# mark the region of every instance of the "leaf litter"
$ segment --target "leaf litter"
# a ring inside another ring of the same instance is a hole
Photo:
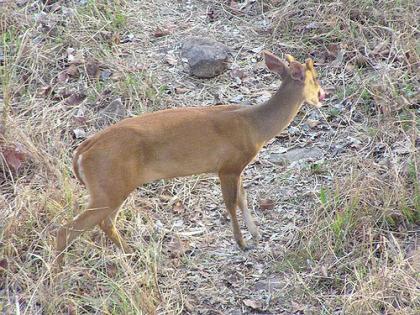
[[[334,262],[318,260],[299,251],[303,242],[310,244],[317,239],[301,239],[309,225],[317,226],[312,220],[325,205],[319,202],[321,188],[336,186],[335,178],[347,178],[354,159],[361,158],[360,169],[372,159],[385,175],[381,165],[400,165],[408,175],[415,167],[408,163],[419,134],[410,134],[411,119],[403,111],[411,104],[415,104],[414,96],[406,92],[407,103],[388,105],[384,100],[393,98],[383,89],[375,100],[376,108],[362,89],[370,78],[358,78],[356,72],[371,65],[378,67],[387,59],[394,67],[400,62],[413,70],[419,57],[411,50],[404,50],[396,57],[390,42],[385,40],[364,45],[354,42],[342,44],[337,39],[324,43],[318,35],[331,36],[331,20],[321,21],[298,6],[280,5],[255,1],[206,1],[135,3],[127,1],[127,24],[120,30],[108,29],[89,34],[87,29],[71,26],[72,45],[61,50],[63,65],[56,60],[50,65],[52,79],[34,83],[42,100],[34,112],[34,118],[46,108],[52,117],[43,114],[43,120],[53,120],[49,127],[40,122],[40,128],[24,130],[33,135],[39,149],[53,159],[63,156],[65,165],[56,162],[63,170],[69,167],[72,147],[101,128],[97,123],[112,100],[119,99],[115,108],[106,112],[108,120],[119,119],[120,113],[129,116],[165,108],[189,106],[209,106],[231,102],[251,105],[267,100],[281,82],[263,67],[261,53],[264,48],[279,54],[291,53],[302,59],[310,52],[318,63],[322,83],[333,87],[334,93],[320,113],[305,107],[289,128],[270,143],[244,172],[244,184],[247,190],[249,205],[262,232],[262,240],[254,245],[241,220],[244,236],[251,247],[249,251],[241,252],[232,239],[230,223],[224,219],[225,211],[216,177],[208,175],[149,184],[139,190],[128,199],[118,225],[137,251],[132,258],[124,258],[100,236],[102,250],[77,241],[71,250],[84,260],[69,259],[62,283],[51,293],[43,281],[39,261],[14,257],[10,260],[22,270],[32,270],[25,276],[41,283],[28,310],[34,312],[45,305],[62,306],[63,296],[72,302],[65,302],[68,313],[75,313],[79,309],[92,313],[122,304],[109,288],[117,284],[125,295],[133,299],[129,304],[152,313],[233,314],[307,314],[327,309],[343,313],[343,301],[358,302],[361,297],[333,290],[352,268],[347,264],[339,271],[347,256]],[[49,161],[40,159],[32,186],[17,182],[16,187],[24,193],[10,199],[16,189],[12,186],[3,186],[8,203],[22,205],[16,212],[30,219],[40,237],[21,245],[19,229],[12,241],[21,251],[52,259],[48,238],[51,231],[38,221],[46,207],[54,228],[63,220],[62,209],[72,209],[71,201],[53,197],[48,188],[54,185],[70,189],[59,193],[65,196],[72,192],[79,203],[87,192],[72,179],[55,174]],[[211,80],[199,80],[189,76],[179,55],[179,46],[186,34],[214,38],[232,48],[229,71]],[[38,21],[51,37],[58,26],[54,17],[64,10],[58,6],[39,17]],[[315,147],[323,152],[322,156],[300,157],[296,161],[277,163],[272,154],[282,155],[302,148],[311,156]],[[375,125],[365,125],[382,115],[403,115],[385,133]],[[11,169],[21,170],[26,160],[20,152],[18,138],[7,159]],[[0,276],[11,280],[14,292],[23,292],[28,283],[5,270]],[[314,42],[304,48],[281,34],[292,29],[299,36],[305,36]],[[411,260],[418,256],[418,236],[414,232],[406,235]],[[109,293],[110,299],[97,295],[98,304],[80,297],[96,291]],[[102,36],[108,47],[95,55],[97,36]],[[360,9],[349,14],[356,21],[365,21]],[[79,297],[68,296],[68,287],[79,288]],[[383,270],[397,271],[380,256]],[[26,114],[16,104],[12,103],[14,113]],[[372,244],[385,251],[388,245],[384,242]],[[25,203],[40,211],[28,214]],[[111,12],[99,2],[98,12]],[[361,27],[360,38],[368,37],[366,28]],[[333,274],[335,283],[319,278],[320,273],[324,279]],[[329,7],[320,5],[313,15]],[[45,192],[40,200],[30,196]],[[22,294],[22,305],[31,300]],[[89,4],[80,2],[81,9],[89,8]],[[395,139],[393,129],[402,130]],[[384,303],[392,311],[393,301]],[[409,83],[405,82],[404,89],[411,91]],[[366,232],[362,237],[377,237]],[[329,215],[340,217],[333,209]],[[63,98],[65,106],[56,106]],[[338,17],[334,14],[329,14],[330,20]],[[377,176],[368,172],[366,178]],[[354,80],[355,84],[340,85]],[[47,42],[46,34],[39,37]],[[26,295],[32,294],[28,285]],[[90,236],[83,236],[84,243]]]

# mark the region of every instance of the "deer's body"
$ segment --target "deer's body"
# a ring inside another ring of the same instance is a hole
[[[258,151],[261,145],[257,145],[248,138],[253,128],[245,117],[248,110],[239,106],[219,106],[203,108],[186,108],[166,110],[126,119],[100,132],[82,144],[76,152],[75,159],[80,173],[89,172],[96,175],[97,168],[105,164],[112,166],[109,170],[115,177],[115,171],[122,175],[124,183],[135,187],[156,180],[203,173],[215,173],[224,168],[240,168],[248,163]],[[122,159],[111,161],[112,157],[105,153],[110,151],[119,152]],[[222,128],[228,123],[232,125],[231,129]],[[105,177],[110,175],[105,172],[97,173]],[[229,165],[234,160],[234,165]]]
[[[57,237],[58,261],[62,262],[62,251],[76,236],[98,224],[113,242],[127,252],[131,251],[116,229],[115,222],[119,207],[133,190],[143,184],[156,180],[205,173],[215,173],[219,175],[224,201],[231,217],[235,239],[241,248],[245,247],[236,216],[237,207],[241,208],[247,228],[256,239],[259,234],[247,207],[246,195],[242,186],[241,175],[243,170],[253,159],[265,143],[280,132],[293,120],[304,101],[318,105],[321,90],[318,83],[314,85],[317,90],[310,93],[306,90],[309,84],[305,81],[314,70],[308,64],[306,72],[300,64],[291,59],[289,60],[294,67],[291,71],[273,55],[266,53],[266,63],[270,69],[281,74],[285,80],[275,95],[265,103],[255,106],[228,105],[202,108],[192,107],[160,111],[126,119],[98,133],[81,144],[76,151],[73,162],[75,173],[79,180],[85,184],[90,194],[89,208],[60,230]],[[297,74],[289,73],[295,68],[299,70]]]

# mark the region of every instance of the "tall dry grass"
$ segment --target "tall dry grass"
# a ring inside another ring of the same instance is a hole
[[[52,272],[54,260],[54,233],[61,224],[74,217],[86,202],[86,192],[73,178],[71,168],[72,151],[80,141],[75,130],[81,127],[89,134],[101,128],[96,123],[102,109],[116,96],[120,96],[129,116],[170,106],[162,101],[167,90],[161,73],[143,70],[143,55],[120,45],[131,32],[141,40],[138,50],[155,49],[143,34],[148,30],[143,16],[152,4],[133,1],[79,1],[54,4],[54,1],[7,1],[0,4],[1,53],[5,56],[0,64],[1,112],[0,132],[3,146],[22,145],[25,149],[25,164],[16,172],[1,161],[0,182],[0,311],[4,313],[45,314],[81,314],[86,313],[138,314],[195,312],[186,302],[188,291],[182,289],[182,273],[166,260],[163,242],[168,231],[154,223],[169,202],[156,199],[145,202],[146,198],[182,190],[182,200],[197,197],[194,181],[153,184],[128,200],[118,225],[137,250],[133,257],[123,256],[98,232],[87,233],[76,242],[67,255],[68,265],[57,279]],[[350,137],[358,139],[344,147],[343,153],[329,159],[321,169],[307,169],[307,177],[315,176],[323,184],[305,210],[303,223],[283,254],[284,259],[273,262],[273,269],[280,270],[287,284],[272,295],[292,305],[288,310],[302,312],[311,310],[298,305],[313,305],[312,312],[327,314],[417,314],[420,308],[419,225],[420,215],[418,71],[418,11],[415,1],[358,1],[261,1],[261,13],[273,22],[271,32],[265,36],[250,32],[260,44],[278,53],[289,52],[300,58],[312,55],[317,62],[323,83],[330,91],[329,107],[322,110],[326,125],[338,126],[322,140],[334,144]],[[62,74],[69,69],[70,57],[77,60],[77,74]],[[111,80],[101,80],[97,74],[104,69],[112,70]],[[211,5],[223,7],[227,15],[226,2],[212,0]],[[139,215],[134,211],[140,206],[146,210]],[[323,179],[326,174],[333,180],[327,183]]]

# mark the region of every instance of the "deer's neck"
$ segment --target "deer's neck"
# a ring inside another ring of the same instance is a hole
[[[288,126],[297,114],[304,101],[303,94],[303,87],[301,87],[289,82],[284,82],[276,93],[267,101],[250,109],[251,122],[256,132],[256,140],[260,143],[264,143],[276,136],[284,129]]]

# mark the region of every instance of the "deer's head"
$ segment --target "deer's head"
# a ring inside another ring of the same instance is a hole
[[[322,102],[325,97],[325,93],[321,86],[319,81],[317,78],[317,72],[315,71],[314,64],[312,59],[307,59],[304,65],[299,62],[294,59],[294,57],[290,55],[286,55],[286,59],[287,63],[283,61],[272,53],[265,51],[264,54],[265,62],[269,70],[278,74],[282,77],[283,82],[295,85],[303,95],[304,101],[309,104],[318,108],[322,106]]]

